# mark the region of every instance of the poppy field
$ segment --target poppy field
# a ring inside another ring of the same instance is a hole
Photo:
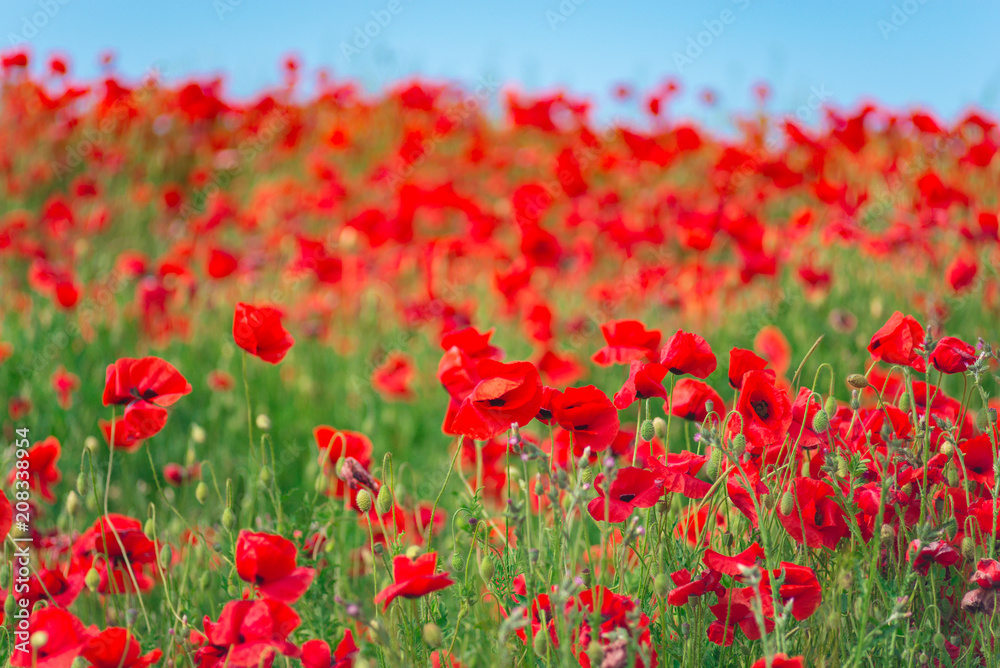
[[[487,81],[472,89],[413,79],[376,95],[329,76],[310,83],[294,58],[282,65],[283,84],[244,100],[228,96],[219,80],[73,76],[66,61],[7,53],[0,82],[0,511],[1,658],[31,668],[490,666],[679,667],[996,666],[1000,590],[998,449],[1000,280],[998,127],[976,110],[948,120],[914,109],[829,107],[813,126],[767,112],[767,87],[727,134],[671,115],[680,84],[615,92],[629,120],[599,121],[591,103],[569,91],[535,96]]]

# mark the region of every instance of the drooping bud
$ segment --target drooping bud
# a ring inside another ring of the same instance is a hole
[[[489,583],[492,579],[495,573],[495,565],[491,555],[488,552],[479,563],[479,571],[482,578],[485,582]]]
[[[593,482],[594,476],[592,469],[585,467],[580,472],[580,477],[581,483],[585,485],[589,485]]]
[[[45,631],[38,631],[30,635],[29,642],[33,650],[38,650],[44,647],[47,643],[49,639],[49,634]]]
[[[390,511],[392,507],[392,497],[391,493],[386,485],[382,485],[378,492],[375,502],[376,511],[380,515],[384,515]]]
[[[533,649],[536,657],[545,657],[546,655],[547,638],[548,634],[543,628],[535,636],[533,640]]]
[[[84,441],[84,447],[88,450],[93,454],[95,454],[99,448],[99,442],[97,438],[93,436],[87,436]]]
[[[865,376],[860,374],[852,374],[847,377],[847,383],[853,388],[859,390],[864,389],[869,386],[869,384]]]
[[[172,552],[171,548],[169,544],[165,544],[160,552],[159,559],[160,564],[165,570],[170,564],[172,556]]]
[[[713,447],[708,460],[702,470],[704,471],[706,479],[713,482],[715,481],[718,475],[722,456],[721,448],[717,447]]]
[[[236,519],[235,514],[232,509],[227,507],[224,510],[222,514],[221,521],[224,528],[231,531],[235,525]]]
[[[151,540],[155,540],[156,534],[156,529],[155,520],[151,517],[146,520],[144,524],[144,535]]]
[[[954,444],[950,442],[946,441],[940,446],[939,450],[940,454],[947,456],[951,456],[955,451]]]
[[[659,573],[654,580],[654,591],[658,597],[662,597],[666,596],[670,589],[671,582],[668,576],[664,573]]]
[[[852,410],[857,411],[860,407],[860,395],[858,391],[854,390],[852,394],[850,402],[850,406]]]
[[[744,453],[747,445],[746,437],[741,432],[732,439],[732,448],[733,454],[739,457]]]
[[[4,612],[7,619],[13,619],[17,608],[16,597],[8,595],[4,603]]]
[[[10,566],[8,563],[4,563],[0,568],[0,588],[5,589],[9,588],[11,575]]]
[[[269,485],[273,479],[273,475],[270,467],[265,465],[261,467],[259,476],[260,482],[265,485]]]
[[[429,622],[423,625],[422,632],[423,638],[426,644],[432,648],[437,648],[441,646],[443,638],[441,630],[434,622]]]
[[[961,542],[960,550],[964,558],[969,561],[973,561],[975,557],[975,540],[970,536],[965,536]]]
[[[898,408],[905,413],[909,411],[911,407],[911,403],[910,396],[908,392],[904,392],[900,398],[898,402]]]
[[[85,497],[89,491],[88,482],[87,478],[84,472],[81,471],[77,478],[76,488],[81,497]]]
[[[997,412],[995,408],[987,408],[989,409],[978,411],[976,418],[976,425],[979,430],[983,432],[988,431],[990,423],[996,424],[997,418]]]
[[[946,640],[942,633],[938,632],[933,637],[932,642],[935,647],[940,650],[944,648]]]
[[[655,435],[662,440],[666,439],[667,422],[664,419],[659,417],[655,417],[652,421],[654,427]]]
[[[888,524],[883,524],[880,529],[880,534],[882,542],[887,542],[893,540],[895,536],[895,532],[892,526]]]
[[[463,558],[461,554],[457,551],[452,553],[450,560],[451,568],[453,573],[456,573],[462,570],[463,566]]]
[[[837,409],[837,404],[836,400],[833,396],[829,396],[826,401],[824,405],[824,409],[828,416],[836,413]]]
[[[70,515],[75,515],[80,509],[80,498],[76,492],[71,489],[67,496],[65,507],[67,511]]]
[[[371,494],[365,489],[360,489],[356,497],[356,502],[358,507],[362,513],[366,514],[370,511],[372,504]]]
[[[85,577],[85,584],[89,591],[96,592],[100,586],[101,578],[100,574],[96,568],[91,567],[88,571]]]
[[[651,441],[655,434],[655,427],[652,420],[646,419],[641,423],[640,434],[643,441]]]
[[[780,512],[784,515],[790,515],[795,509],[794,497],[791,491],[786,491],[783,495],[780,502]]]
[[[830,423],[829,414],[824,410],[820,410],[815,413],[812,422],[812,428],[815,433],[824,433],[828,430]]]
[[[207,484],[203,481],[199,481],[198,485],[196,486],[195,495],[199,503],[204,504],[208,497],[209,491]]]
[[[258,428],[263,431],[267,431],[271,429],[272,424],[270,419],[268,415],[262,413],[257,415],[256,418],[255,423]]]

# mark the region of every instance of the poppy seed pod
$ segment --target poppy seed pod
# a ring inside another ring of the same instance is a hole
[[[376,510],[379,515],[383,515],[389,512],[392,507],[392,496],[387,486],[383,485],[378,492],[375,501]]]
[[[847,382],[852,388],[860,390],[866,388],[869,384],[865,376],[861,374],[852,374],[847,377]]]
[[[360,489],[355,500],[360,511],[366,514],[370,511],[372,504],[371,494],[365,489]]]
[[[648,419],[644,420],[641,426],[640,433],[642,440],[647,441],[651,441],[655,435],[655,428],[652,420]]]
[[[786,491],[783,495],[780,501],[780,512],[784,515],[789,515],[795,510],[794,497],[791,491]]]
[[[814,416],[812,422],[812,430],[818,433],[823,433],[828,430],[830,423],[829,414],[824,410],[818,410]]]

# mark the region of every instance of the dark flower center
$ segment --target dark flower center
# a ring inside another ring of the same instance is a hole
[[[634,499],[636,495],[634,494],[624,494],[619,496],[619,500],[623,502],[630,502]]]
[[[767,420],[770,414],[769,410],[769,406],[766,400],[762,399],[757,401],[751,401],[751,406],[758,417],[763,420]]]
[[[488,401],[489,406],[494,407],[501,407],[505,405],[506,400],[502,398],[495,398]]]

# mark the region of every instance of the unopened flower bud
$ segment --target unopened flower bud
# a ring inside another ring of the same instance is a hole
[[[437,648],[441,646],[443,639],[441,629],[431,621],[423,625],[422,632],[423,638],[427,645],[433,648]]]
[[[270,418],[265,414],[258,414],[256,417],[255,423],[258,428],[263,431],[269,431],[272,425]]]
[[[386,485],[382,485],[378,492],[375,502],[376,511],[380,515],[384,515],[390,511],[392,507],[392,497],[391,493]]]
[[[866,388],[869,384],[865,376],[860,374],[852,374],[847,377],[847,382],[852,388],[860,390]]]
[[[659,573],[654,580],[654,591],[658,597],[666,596],[670,589],[671,582],[668,576],[664,573]]]
[[[651,441],[655,434],[655,428],[652,420],[646,419],[641,423],[640,434],[643,441]]]
[[[232,509],[227,507],[224,510],[222,514],[221,521],[224,528],[228,530],[232,530],[235,525],[236,519],[235,514]]]
[[[791,491],[786,491],[783,495],[780,501],[780,511],[782,515],[791,515],[795,508],[794,496]]]
[[[533,640],[533,649],[536,657],[546,657],[547,647],[548,634],[546,630],[542,628],[535,636]]]
[[[842,456],[838,455],[836,458],[837,472],[840,477],[847,477],[849,473],[849,465],[847,460]]]
[[[585,485],[589,485],[593,482],[594,476],[593,472],[588,466],[580,471],[580,479],[581,483]]]
[[[99,442],[97,438],[93,436],[87,436],[84,441],[84,447],[88,450],[93,454],[95,454],[99,447]]]
[[[895,535],[895,532],[892,526],[888,524],[883,524],[880,529],[880,535],[882,541],[887,542],[894,539]]]
[[[946,441],[940,446],[939,450],[940,454],[947,456],[951,456],[955,451],[954,444]]]
[[[80,472],[77,478],[76,488],[81,497],[85,497],[89,491],[88,482],[85,472]]]
[[[492,579],[495,573],[495,565],[491,555],[488,552],[479,563],[479,571],[482,578],[485,582],[489,583]]]
[[[898,402],[898,408],[905,413],[909,411],[911,407],[911,403],[910,396],[908,392],[904,392],[900,398]]]
[[[5,562],[0,568],[0,588],[5,589],[9,588],[11,576],[10,565]]]
[[[196,487],[195,494],[196,498],[200,504],[204,504],[207,499],[209,494],[209,490],[207,484],[203,481],[199,481]]]
[[[358,507],[362,513],[366,514],[370,511],[372,504],[371,494],[365,489],[360,489],[356,497],[356,502]]]
[[[273,475],[270,467],[265,465],[261,467],[259,476],[260,482],[265,485],[269,485],[273,478]]]
[[[209,572],[205,570],[202,574],[199,579],[199,587],[203,592],[209,589],[211,582],[211,577]]]
[[[155,540],[156,534],[156,529],[155,520],[151,517],[146,520],[144,524],[144,535],[151,540]]]
[[[590,660],[590,666],[599,666],[603,665],[604,652],[600,642],[593,640],[589,643],[587,650],[587,655]]]
[[[829,427],[830,423],[829,414],[824,410],[820,410],[815,413],[812,422],[812,428],[815,433],[825,433]]]
[[[837,408],[837,403],[835,398],[831,394],[827,399],[824,405],[824,409],[828,416],[836,414]]]
[[[457,551],[453,552],[450,558],[450,563],[452,572],[456,573],[462,570],[463,566],[463,558],[461,554]]]
[[[932,642],[934,646],[938,649],[943,649],[945,645],[946,639],[942,633],[938,632],[933,637]]]
[[[75,515],[80,510],[81,504],[80,498],[76,492],[71,489],[66,498],[65,508],[70,515]]]
[[[165,544],[160,552],[159,559],[161,567],[166,568],[170,565],[171,560],[172,556],[172,552],[171,548],[169,544]]]
[[[975,547],[976,547],[974,539],[970,536],[966,536],[962,539],[960,549],[963,557],[969,561],[973,561],[975,557]]]
[[[662,440],[666,439],[667,422],[664,419],[659,417],[655,417],[652,421],[654,427],[655,435]]]
[[[852,410],[857,411],[860,407],[860,395],[858,391],[854,390],[852,394],[850,402],[850,406]]]
[[[742,455],[745,451],[747,443],[746,438],[741,432],[732,439],[732,453],[738,457]]]
[[[13,619],[17,609],[16,596],[8,595],[5,600],[4,605],[4,612],[7,619]]]
[[[991,423],[995,424],[997,420],[997,412],[995,408],[987,408],[989,409],[978,411],[976,418],[976,425],[979,430],[984,432],[988,430]]]
[[[85,584],[89,591],[96,592],[100,586],[101,580],[100,574],[96,568],[91,567],[87,572],[85,579]]]
[[[206,430],[202,427],[197,424],[192,424],[191,429],[191,438],[194,443],[199,444],[203,444],[206,440]]]
[[[38,650],[44,647],[47,643],[50,635],[45,631],[38,631],[30,635],[29,642],[33,649]]]

